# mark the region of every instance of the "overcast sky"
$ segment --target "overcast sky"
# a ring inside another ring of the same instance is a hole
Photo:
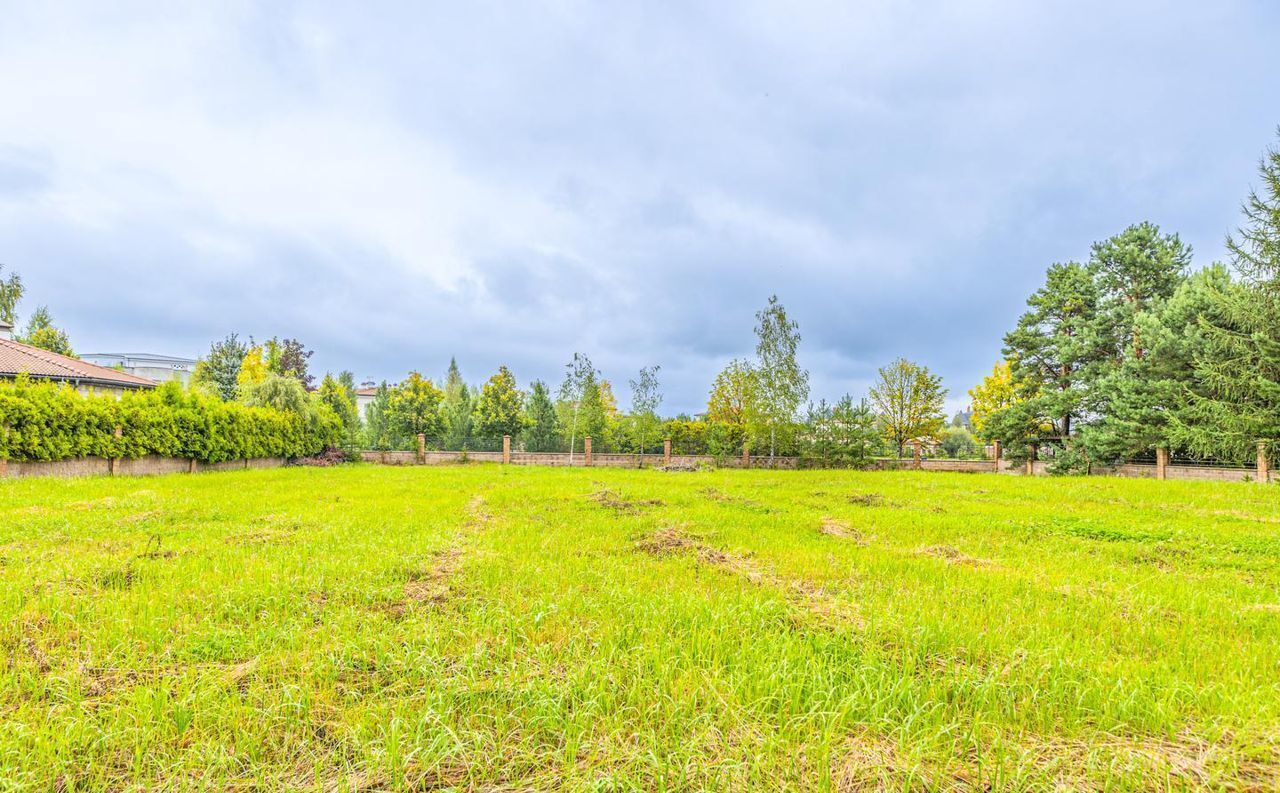
[[[454,354],[467,378],[480,381],[505,362],[522,382],[558,379],[574,350],[588,354],[627,400],[626,382],[642,365],[661,364],[666,413],[701,410],[711,378],[730,357],[751,355],[753,315],[776,292],[802,329],[801,354],[817,396],[862,395],[876,368],[901,354],[943,374],[955,408],[1000,354],[1001,338],[1052,261],[1087,257],[1089,243],[1147,219],[1193,244],[1198,266],[1218,258],[1280,119],[1280,5],[1272,2],[881,2],[831,3],[410,3],[400,4],[174,3],[0,3],[0,260],[29,286],[22,314],[47,303],[79,352],[140,351],[196,356],[224,334],[297,336],[315,350],[314,367],[395,381],[411,368],[438,377]]]

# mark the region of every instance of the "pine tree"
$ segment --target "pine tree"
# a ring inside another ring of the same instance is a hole
[[[1011,365],[1014,383],[1027,398],[1016,407],[1017,422],[998,421],[999,430],[988,428],[988,432],[1008,432],[1015,424],[1021,431],[1044,424],[1052,425],[1051,432],[1063,438],[1071,437],[1073,421],[1086,413],[1087,385],[1092,381],[1096,366],[1106,355],[1097,330],[1098,288],[1092,272],[1080,263],[1053,264],[1047,271],[1045,284],[1028,299],[1029,310],[1021,316],[1016,327],[1005,338],[1004,355]],[[992,435],[1011,447],[1024,445],[1029,438]]]
[[[1214,265],[1192,275],[1158,308],[1138,315],[1135,322],[1138,337],[1143,340],[1144,352],[1141,356],[1130,355],[1097,386],[1107,394],[1106,412],[1083,432],[1084,446],[1095,461],[1116,461],[1160,447],[1181,451],[1187,447],[1176,427],[1178,415],[1191,419],[1186,413],[1192,395],[1202,390],[1196,374],[1196,358],[1209,353],[1202,321],[1221,325],[1227,319],[1217,308],[1234,287],[1226,267]]]

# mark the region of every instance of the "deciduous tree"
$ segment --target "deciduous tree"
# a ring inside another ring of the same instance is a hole
[[[588,356],[575,352],[572,359],[566,366],[566,373],[558,394],[562,415],[558,418],[562,426],[567,425],[569,429],[570,455],[570,464],[572,464],[579,427],[579,421],[584,401],[587,397],[589,391],[594,390],[595,402],[599,401],[598,375]]]
[[[1015,404],[1020,398],[1013,378],[1011,366],[1003,360],[993,366],[992,372],[968,392],[971,400],[969,418],[974,434],[981,438],[985,438],[983,429],[988,417]]]
[[[19,339],[23,343],[59,354],[74,357],[74,353],[69,340],[67,333],[53,324],[53,317],[46,306],[39,306],[29,319],[24,332]]]
[[[11,272],[7,278],[0,278],[0,321],[12,327],[17,326],[17,306],[25,292],[21,276],[16,272]],[[4,273],[4,265],[0,263],[0,274]]]
[[[769,437],[770,459],[774,457],[777,445],[779,429],[789,428],[794,421],[799,407],[807,400],[809,391],[807,371],[800,367],[797,360],[798,345],[801,339],[797,323],[789,319],[784,308],[775,295],[770,297],[768,306],[756,314],[757,357],[758,361],[756,368],[759,388],[759,413],[765,423]]]
[[[473,428],[479,436],[496,437],[507,435],[517,437],[524,425],[523,405],[524,396],[518,388],[515,377],[506,366],[500,366],[499,370],[484,384],[475,405]]]
[[[388,420],[393,434],[403,441],[409,441],[420,433],[432,439],[438,438],[444,429],[440,409],[445,394],[430,380],[415,371],[391,391],[388,407]]]
[[[651,366],[641,368],[637,379],[629,381],[631,392],[631,416],[634,423],[638,445],[637,451],[642,454],[646,451],[648,444],[655,434],[661,422],[656,412],[663,399],[657,374],[661,367]]]
[[[900,358],[879,370],[879,380],[869,391],[871,403],[875,408],[886,439],[892,442],[901,456],[907,442],[916,439],[937,439],[945,422],[943,405],[947,391],[942,386],[940,377],[932,374],[927,367]]]

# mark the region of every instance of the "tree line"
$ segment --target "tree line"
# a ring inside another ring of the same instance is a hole
[[[455,450],[496,450],[507,435],[524,451],[581,453],[588,436],[597,452],[656,453],[669,438],[675,453],[736,456],[747,450],[758,456],[800,455],[814,465],[858,466],[885,452],[903,454],[911,441],[952,442],[952,453],[975,446],[965,426],[945,427],[942,405],[946,392],[938,377],[922,366],[900,359],[880,370],[879,381],[862,400],[846,394],[833,402],[809,402],[809,374],[799,363],[800,330],[775,295],[756,316],[754,359],[734,359],[714,379],[704,414],[661,416],[663,397],[659,365],[643,367],[628,382],[631,404],[621,409],[611,383],[584,353],[573,353],[558,384],[536,379],[523,389],[510,369],[504,365],[480,385],[466,383],[454,359],[438,381],[413,370],[398,383],[380,383],[360,416],[354,376],[348,371],[325,374],[317,388],[308,369],[309,350],[297,339],[242,342],[235,333],[215,343],[197,364],[192,385],[227,400],[287,407],[307,398],[333,412],[343,424],[344,445],[349,449],[411,449],[420,433],[432,448]]]
[[[1150,223],[1140,223],[1092,246],[1088,260],[1056,263],[1047,268],[1044,284],[1028,298],[1027,309],[1004,338],[1003,359],[971,392],[973,424],[982,438],[1001,441],[1009,457],[1021,460],[1032,454],[1052,455],[1052,469],[1064,473],[1085,471],[1091,463],[1109,463],[1146,456],[1163,447],[1177,457],[1244,463],[1255,458],[1258,442],[1280,438],[1280,198],[1280,148],[1267,150],[1259,165],[1260,181],[1243,202],[1243,224],[1226,239],[1228,261],[1193,270],[1191,247]]]

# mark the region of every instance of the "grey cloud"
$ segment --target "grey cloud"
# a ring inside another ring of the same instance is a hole
[[[755,3],[654,6],[404,4],[377,15],[347,8],[265,3],[126,16],[87,13],[46,17],[35,4],[20,9],[0,37],[0,73],[49,85],[22,95],[23,110],[0,108],[0,260],[24,273],[33,304],[49,303],[82,349],[126,346],[195,354],[223,333],[299,336],[316,348],[316,365],[394,380],[412,367],[439,376],[452,354],[474,380],[506,363],[521,377],[556,380],[572,351],[587,352],[619,388],[643,365],[662,364],[669,411],[697,411],[718,365],[751,352],[753,313],[775,292],[800,322],[816,397],[862,392],[878,365],[905,354],[944,374],[955,404],[1000,354],[1000,339],[1051,261],[1086,256],[1090,242],[1148,218],[1184,235],[1204,263],[1219,257],[1262,148],[1273,140],[1280,83],[1250,78],[1279,71],[1280,12],[1263,2],[906,4],[886,1],[852,5]]]

